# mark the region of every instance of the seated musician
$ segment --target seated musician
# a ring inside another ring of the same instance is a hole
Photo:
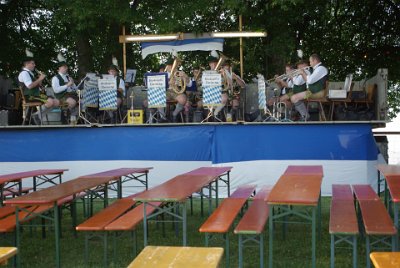
[[[51,97],[47,97],[41,96],[41,90],[40,88],[44,79],[47,77],[41,73],[37,74],[35,70],[36,65],[34,60],[33,55],[28,55],[23,61],[23,68],[18,77],[19,84],[23,91],[23,95],[24,95],[27,102],[32,101],[43,101],[44,104],[40,106],[40,110],[34,113],[33,117],[35,124],[39,125],[41,122],[43,116],[44,116],[54,108],[59,106],[59,102]]]
[[[72,78],[68,74],[68,65],[65,61],[61,61],[57,64],[58,72],[52,79],[52,86],[54,93],[55,99],[59,101],[59,102],[63,102],[67,103],[70,116],[70,124],[77,124],[78,109],[77,107],[79,99],[77,94],[75,90],[76,90],[76,86]]]
[[[112,64],[108,69],[108,74],[112,75],[115,77],[117,85],[117,109],[121,111],[123,100],[125,96],[126,92],[125,87],[125,83],[123,79],[120,75],[120,70],[119,70],[117,65],[116,64]],[[111,121],[114,121],[114,113],[113,111],[109,111],[109,115],[111,119]]]
[[[307,86],[307,90],[302,92],[297,93],[291,96],[290,100],[294,104],[295,108],[301,115],[301,120],[307,120],[310,116],[305,105],[303,101],[305,99],[318,99],[324,97],[324,90],[325,84],[328,78],[329,71],[326,67],[322,65],[320,58],[317,54],[312,54],[309,59],[311,68],[310,70],[310,74],[306,73],[305,69],[301,69],[300,72],[301,75],[306,82]]]
[[[290,105],[290,99],[293,95],[301,92],[306,91],[306,83],[303,77],[300,73],[300,70],[304,70],[308,76],[309,72],[309,71],[305,68],[309,66],[307,61],[302,60],[297,63],[297,70],[293,69],[292,68],[289,72],[287,69],[286,73],[290,76],[288,78],[287,85],[290,90],[284,94],[280,96],[280,102],[284,102],[288,105]]]

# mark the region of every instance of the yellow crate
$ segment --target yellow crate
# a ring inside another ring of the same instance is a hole
[[[128,124],[143,124],[143,111],[141,110],[128,110],[128,116],[127,118]]]

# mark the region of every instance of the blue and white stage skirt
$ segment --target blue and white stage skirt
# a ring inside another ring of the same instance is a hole
[[[87,128],[47,128],[33,129],[29,128],[7,129],[0,130],[0,174],[5,174],[35,169],[64,168],[70,169],[63,177],[67,180],[83,175],[123,167],[154,167],[149,174],[150,187],[155,186],[177,175],[202,166],[233,166],[231,174],[232,188],[245,183],[257,184],[258,186],[274,184],[282,174],[288,165],[322,165],[324,172],[322,195],[330,195],[332,183],[368,183],[376,187],[377,172],[375,166],[378,160],[378,150],[369,124],[336,124],[269,124],[227,125],[149,126]],[[123,190],[125,195],[135,192],[136,188],[127,188]]]

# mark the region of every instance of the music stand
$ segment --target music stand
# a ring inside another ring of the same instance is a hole
[[[164,117],[157,109],[153,115],[152,108],[166,108],[166,90],[168,83],[168,73],[146,73],[145,76],[147,88],[148,102],[148,107],[150,110],[149,114],[149,118],[146,123],[152,124],[155,119],[158,123],[157,116]]]
[[[83,80],[83,94],[81,89],[78,92],[79,108],[78,112],[79,114],[79,118],[81,118],[85,123],[92,124],[92,122],[86,117],[89,116],[92,118],[97,122],[97,121],[94,117],[89,114],[86,108],[98,108],[99,91],[98,86],[98,79],[99,77],[94,73],[88,73],[84,79]],[[77,87],[79,88],[82,82],[82,80]],[[82,108],[81,104],[82,106],[83,104],[83,110]],[[83,102],[82,99],[82,95],[83,97]],[[85,115],[82,113],[85,112]]]
[[[214,108],[221,104],[222,100],[221,89],[222,89],[221,82],[221,76],[218,72],[214,71],[204,71],[202,77],[203,99],[203,105],[207,107],[209,111],[207,117],[200,122],[202,123],[206,121],[213,116]],[[217,120],[222,121],[220,119],[214,116]]]

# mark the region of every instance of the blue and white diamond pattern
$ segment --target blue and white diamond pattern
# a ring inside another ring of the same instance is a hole
[[[98,107],[99,93],[99,91],[97,87],[95,88],[87,88],[85,89],[83,98],[84,98],[83,102],[85,107]]]
[[[265,88],[259,88],[258,93],[258,99],[259,109],[265,109],[266,107],[266,99]]]
[[[220,104],[222,100],[221,93],[221,86],[215,86],[213,87],[203,87],[203,105],[212,106],[214,106]]]
[[[117,91],[115,90],[101,90],[99,96],[99,110],[116,110],[117,108]]]
[[[149,88],[147,92],[148,94],[148,106],[149,108],[153,108],[166,107],[166,92],[164,87],[156,87],[152,88]]]

